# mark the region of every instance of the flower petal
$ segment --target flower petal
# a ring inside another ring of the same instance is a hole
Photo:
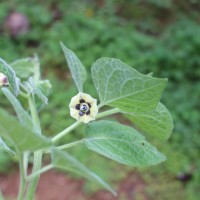
[[[86,101],[84,102],[91,103],[91,104],[95,101],[93,100],[97,100],[93,98],[89,95],[85,93],[80,93],[81,99],[84,99]]]
[[[90,114],[94,119],[98,113],[98,107],[96,103],[93,103],[91,106],[90,110]]]
[[[80,117],[79,112],[79,111],[73,108],[71,108],[70,111],[70,115],[77,120],[79,120]]]
[[[78,121],[85,123],[87,123],[93,120],[95,120],[95,118],[94,118],[89,115],[85,115],[81,117],[80,117]]]
[[[72,97],[71,102],[70,100],[69,108],[75,108],[76,105],[79,104],[80,98],[80,94],[79,92],[76,96]]]

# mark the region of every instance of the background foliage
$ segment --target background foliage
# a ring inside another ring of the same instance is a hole
[[[4,25],[0,27],[0,56],[10,63],[17,59],[30,56],[37,53],[41,61],[43,76],[50,79],[53,86],[53,92],[50,97],[48,106],[39,114],[42,119],[42,125],[48,135],[58,132],[74,121],[69,116],[68,104],[72,96],[77,93],[66,66],[66,62],[58,41],[62,41],[71,49],[76,52],[88,71],[95,60],[103,56],[119,58],[142,73],[153,72],[156,77],[167,77],[169,82],[162,100],[172,113],[175,127],[172,137],[166,142],[157,141],[153,138],[147,138],[153,143],[159,146],[159,150],[168,156],[168,160],[159,166],[137,170],[142,176],[148,186],[147,192],[150,199],[177,199],[181,191],[184,195],[182,199],[193,200],[199,198],[200,168],[199,154],[200,142],[200,117],[199,113],[200,107],[199,101],[200,97],[200,28],[199,24],[200,16],[200,5],[198,0],[183,1],[168,0],[160,1],[154,0],[148,1],[132,0],[106,1],[100,0],[94,1],[90,0],[80,1],[37,1],[9,0],[0,2],[0,24]],[[130,169],[126,167],[122,167],[90,152],[91,157],[85,156],[89,151],[82,147],[77,148],[72,149],[73,153],[85,163],[93,163],[91,167],[106,179],[112,181],[121,180]],[[29,26],[26,33],[15,33],[6,26],[6,21],[12,12],[18,12],[26,16]],[[0,159],[0,170],[5,170],[10,163],[7,156],[1,152]],[[5,98],[1,97],[1,106],[7,106]],[[83,133],[79,129],[72,137],[78,137]],[[85,187],[91,191],[96,190],[89,184]],[[113,178],[110,174],[111,170],[119,175]],[[94,89],[89,91],[93,96],[97,96]],[[90,76],[86,87],[86,91],[91,82]]]

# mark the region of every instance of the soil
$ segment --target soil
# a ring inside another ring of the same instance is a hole
[[[145,195],[145,190],[146,186],[144,182],[141,177],[137,174],[133,172],[128,174],[126,178],[119,183],[117,187],[118,196],[116,197],[112,196],[112,194],[104,190],[101,190],[91,195],[87,194],[84,190],[84,186],[85,180],[82,179],[78,180],[68,176],[60,172],[53,171],[49,171],[42,175],[37,189],[36,196],[36,200],[136,200],[139,194],[140,200],[148,200],[146,193]],[[20,172],[16,171],[8,175],[0,174],[0,187],[3,194],[6,198],[11,199],[15,199],[17,195],[19,184],[19,173]]]

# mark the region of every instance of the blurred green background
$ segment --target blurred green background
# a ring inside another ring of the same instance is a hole
[[[157,166],[139,169],[122,166],[90,152],[83,147],[76,147],[71,150],[74,155],[105,179],[115,185],[127,177],[127,173],[133,172],[139,175],[145,183],[145,197],[138,193],[134,196],[136,200],[144,199],[155,200],[175,200],[179,198],[183,200],[198,200],[200,195],[200,91],[200,0],[94,0],[60,1],[50,0],[46,1],[38,0],[8,0],[0,2],[0,56],[9,63],[17,59],[27,57],[37,53],[40,59],[43,77],[50,80],[53,86],[53,91],[49,98],[49,103],[40,113],[43,128],[46,135],[50,136],[60,131],[74,121],[69,116],[68,104],[71,98],[77,92],[70,76],[64,56],[59,45],[59,40],[76,53],[89,72],[92,63],[97,59],[104,56],[117,58],[145,74],[152,72],[157,77],[167,77],[169,82],[163,96],[162,100],[171,112],[174,121],[175,127],[172,137],[168,141],[164,142],[146,135],[149,141],[156,145],[167,157],[167,161]],[[5,153],[0,153],[0,170],[5,172],[12,161]],[[85,87],[85,91],[97,97],[90,77]],[[93,184],[87,183],[84,189],[90,193],[94,192],[98,189]],[[79,129],[69,139],[79,138],[83,133]],[[1,106],[7,106],[5,98],[1,98]],[[122,194],[118,199],[127,199]]]

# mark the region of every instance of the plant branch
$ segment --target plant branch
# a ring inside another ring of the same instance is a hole
[[[115,109],[112,109],[99,113],[96,118],[97,119],[110,115],[117,113],[121,112],[119,111],[121,110],[117,108],[113,108]]]
[[[36,107],[35,103],[34,96],[30,95],[29,96],[28,100],[31,114],[32,119],[36,124],[38,126],[39,130],[41,130],[40,125],[40,123]]]
[[[74,142],[70,143],[60,146],[59,146],[56,148],[60,150],[68,148],[75,146],[84,142],[84,139]]]
[[[49,170],[53,168],[53,166],[54,165],[50,164],[46,166],[37,171],[36,171],[29,176],[25,178],[27,179],[25,180],[31,180],[36,177]]]
[[[24,173],[25,178],[27,175],[27,171],[28,167],[29,157],[30,153],[29,152],[25,152],[23,157],[23,161]]]
[[[27,91],[27,90],[25,86],[20,82],[20,86],[26,93]]]
[[[78,122],[73,123],[72,125],[68,127],[58,134],[52,138],[52,142],[55,143],[56,142],[61,138],[69,133],[80,125],[81,123],[77,121]]]
[[[34,96],[30,95],[29,96],[28,100],[31,113],[32,118],[35,123],[40,131],[41,133],[40,122],[38,116],[38,115],[34,99]],[[30,200],[34,199],[34,197],[36,189],[39,179],[39,175],[38,175],[30,181],[27,191],[26,196],[26,200]],[[39,170],[40,170],[42,162],[42,151],[37,151],[33,153],[35,154],[34,155],[33,168],[32,173],[34,173]]]
[[[24,192],[26,184],[25,178],[24,176],[25,172],[24,171],[23,161],[23,157],[20,152],[19,154],[18,152],[19,160],[20,175],[20,187],[18,196],[18,200],[23,200],[24,198]]]
[[[19,95],[20,95],[25,98],[28,99],[28,95],[25,93],[21,91],[20,90]]]
[[[65,129],[61,132],[57,134],[57,135],[52,138],[52,142],[54,143],[56,142],[64,136],[66,135],[79,126],[80,126],[81,123],[77,121],[77,122],[74,123],[70,126]],[[97,119],[113,114],[120,112],[120,109],[116,108],[115,108],[113,109],[112,109],[99,113],[96,118]]]

